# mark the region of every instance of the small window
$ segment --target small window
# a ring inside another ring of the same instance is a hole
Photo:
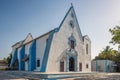
[[[70,22],[70,27],[73,28],[74,28],[74,24],[72,20]]]
[[[86,64],[86,68],[89,68],[89,66],[90,65]]]
[[[88,44],[86,44],[86,54],[88,54]]]
[[[71,49],[74,49],[74,42],[75,41],[71,40]]]
[[[37,63],[37,67],[40,67],[40,60],[38,58]]]

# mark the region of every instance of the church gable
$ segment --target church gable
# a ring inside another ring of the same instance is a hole
[[[33,40],[33,38],[31,34],[32,33],[29,33],[23,43],[24,44],[32,40]]]
[[[71,4],[71,6],[64,18],[61,23],[59,27],[59,32],[64,29],[65,30],[67,31],[67,27],[69,31],[71,31],[77,32],[78,35],[82,42],[83,38],[82,40],[82,34],[79,26],[75,12],[73,6]],[[74,30],[75,30],[76,31],[74,31]]]
[[[72,46],[77,47],[78,47],[79,44],[84,44],[83,43],[83,37],[79,26],[75,12],[73,6],[71,6],[64,18],[60,25],[58,29],[58,31],[59,32],[55,33],[55,40],[57,43],[61,43],[62,41],[62,44],[60,44],[62,48],[64,47],[67,48],[65,47],[69,48],[70,46],[70,42],[72,41],[76,44]],[[74,37],[74,40],[69,38],[72,37],[70,38]],[[81,46],[83,45],[79,45]]]
[[[81,32],[76,16],[73,6],[71,6],[64,18],[60,25],[58,29],[55,29],[55,34],[54,34],[50,49],[50,53],[48,54],[50,54],[47,66],[47,70],[45,71],[59,71],[60,69],[58,68],[61,62],[61,61],[65,63],[66,64],[68,63],[65,61],[70,59],[68,58],[72,59],[74,58],[75,63],[77,63],[77,57],[80,53],[80,56],[82,56],[81,53],[82,55],[83,43],[83,38]],[[69,70],[72,71],[77,71],[77,67],[76,66],[73,70]],[[54,66],[49,69],[48,67],[53,65],[57,65],[55,66]],[[66,71],[70,71],[66,68],[65,69]],[[69,66],[67,65],[66,65],[67,67]],[[78,64],[74,64],[76,65]]]

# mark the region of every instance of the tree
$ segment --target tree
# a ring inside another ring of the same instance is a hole
[[[110,60],[114,61],[116,56],[117,56],[118,52],[119,51],[113,50],[114,49],[109,47],[111,46],[107,46],[104,48],[103,49],[99,54],[99,55],[95,57],[95,60]]]
[[[100,55],[96,56],[94,60],[111,60],[115,62],[117,66],[117,71],[120,72],[120,53],[116,50],[112,50],[114,49],[109,47],[111,46],[107,46],[98,54]]]
[[[120,48],[120,26],[117,26],[112,29],[109,29],[110,34],[111,32],[112,38],[110,42],[110,43],[114,44],[112,45],[118,44],[118,48]]]
[[[118,53],[115,58],[115,60],[114,60],[117,65],[117,68],[119,72],[120,70],[120,26],[117,26],[112,29],[109,29],[110,34],[111,32],[112,37],[110,43],[114,44],[112,45],[118,44]]]
[[[110,34],[111,32],[112,37],[110,43],[114,44],[112,45],[118,44],[118,47],[119,51],[115,50],[114,51],[111,47],[110,49],[110,46],[106,46],[106,48],[102,49],[104,50],[100,52],[98,56],[95,57],[95,60],[101,60],[105,59],[114,61],[117,65],[117,71],[120,71],[120,26],[117,26],[112,29],[109,29]]]
[[[12,57],[12,53],[11,52],[7,58],[4,58],[4,60],[8,65],[9,67],[11,62]]]

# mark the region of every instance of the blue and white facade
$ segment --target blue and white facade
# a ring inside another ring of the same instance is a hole
[[[59,27],[52,30],[47,33],[40,36],[34,39],[32,38],[31,34],[28,35],[25,40],[19,42],[12,46],[13,58],[12,56],[11,66],[10,64],[11,68],[17,59],[18,60],[19,68],[20,71],[31,71],[50,72],[68,72],[70,71],[79,72],[91,71],[91,43],[90,39],[87,35],[83,36],[80,29],[76,16],[73,6],[71,6],[61,23]]]
[[[91,65],[92,63],[91,67],[92,71],[101,72],[116,72],[117,65],[116,65],[114,61],[108,60],[92,60]]]

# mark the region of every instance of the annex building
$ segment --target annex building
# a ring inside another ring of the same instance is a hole
[[[12,58],[10,67],[13,67],[15,64],[16,63],[19,71],[31,71],[50,72],[71,72],[69,71],[78,72],[85,72],[91,71],[91,43],[90,39],[87,35],[83,36],[80,29],[75,12],[73,6],[71,5],[70,9],[69,9],[64,18],[58,27],[34,39],[33,38],[31,34],[28,34],[26,38],[23,40],[19,42],[18,42],[12,46],[12,53],[13,57]]]

